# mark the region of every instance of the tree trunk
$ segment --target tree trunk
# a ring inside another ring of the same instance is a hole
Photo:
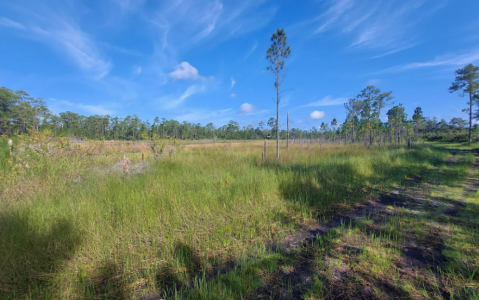
[[[267,156],[267,142],[265,138],[264,143],[264,155],[266,159]]]
[[[473,142],[472,141],[472,103],[472,93],[469,93],[470,100],[469,103],[470,106],[469,111],[469,143]]]
[[[371,123],[369,123],[369,145],[371,146],[373,143],[373,129],[371,125]]]
[[[279,162],[279,107],[280,99],[279,82],[280,84],[279,78],[279,74],[278,72],[276,88],[277,90],[277,101],[276,128],[276,158]]]
[[[353,129],[352,134],[352,143],[356,142],[355,141],[355,131],[354,120],[353,118],[353,122],[352,131]]]
[[[289,149],[289,110],[287,113],[287,143],[286,147],[288,151]]]

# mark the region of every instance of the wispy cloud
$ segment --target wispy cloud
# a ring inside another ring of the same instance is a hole
[[[0,17],[0,26],[3,26],[16,29],[24,29],[24,25],[22,25],[22,24],[12,20],[4,17]]]
[[[127,12],[131,12],[137,10],[138,8],[142,6],[145,1],[146,0],[110,0],[119,6],[122,11]]]
[[[434,59],[430,61],[422,62],[416,62],[397,66],[389,68],[379,72],[378,73],[396,72],[409,70],[422,68],[444,66],[453,66],[457,67],[462,66],[479,61],[479,47],[476,47],[468,52],[460,54],[454,54],[452,53],[440,56],[438,56]]]
[[[231,87],[232,89],[235,85],[236,81],[232,78],[231,79]]]
[[[244,61],[248,59],[253,53],[256,49],[258,45],[258,43],[256,40],[255,42],[252,46],[250,50],[246,56],[245,55]]]
[[[104,42],[100,44],[107,48],[117,52],[120,53],[133,56],[140,56],[144,55],[140,52],[135,50],[125,48],[115,45]]]
[[[54,25],[50,24],[44,27],[33,27],[32,29],[40,38],[51,41],[54,47],[59,47],[82,69],[90,73],[98,79],[105,76],[110,72],[112,65],[110,61],[103,58],[92,39],[75,24],[65,19],[57,19],[58,23]]]
[[[332,1],[327,11],[321,15],[319,19],[323,20],[321,24],[318,29],[314,32],[317,33],[322,32],[326,30],[330,27],[334,25],[336,21],[342,17],[347,11],[353,8],[354,4],[354,0],[340,0],[336,1]]]
[[[335,30],[341,34],[346,34],[352,38],[349,48],[360,48],[382,50],[383,52],[371,58],[376,58],[392,54],[416,46],[416,34],[413,30],[419,21],[424,19],[428,12],[434,12],[437,8],[445,0],[441,0],[430,5],[425,5],[429,0],[420,0],[412,2],[407,2],[396,0],[385,1],[367,0],[329,0],[326,5],[326,11],[313,20],[310,20],[308,26],[317,26],[314,33],[321,33],[331,30]]]
[[[38,7],[23,9],[20,14],[25,21],[21,24],[5,18],[0,19],[3,24],[16,29],[22,29],[25,33],[24,37],[35,39],[42,42],[46,42],[50,47],[55,48],[61,53],[71,60],[77,66],[97,79],[101,79],[109,73],[112,67],[111,62],[102,55],[94,39],[85,32],[70,14],[68,9],[59,8],[54,11],[48,7],[40,4]]]
[[[187,88],[179,97],[169,96],[165,96],[160,98],[159,100],[162,105],[163,109],[172,109],[177,107],[184,103],[186,99],[198,93],[205,91],[205,86],[203,85],[192,85]]]
[[[330,96],[327,96],[318,101],[312,102],[308,104],[300,106],[297,108],[312,107],[319,107],[332,106],[341,105],[345,103],[348,99],[346,98],[334,98]]]
[[[155,42],[155,54],[153,60],[159,73],[166,73],[165,68],[171,68],[171,62],[177,63],[179,55],[201,44],[208,42],[208,48],[224,41],[258,29],[266,25],[276,13],[276,9],[271,9],[271,5],[266,6],[262,1],[247,0],[243,1],[232,1],[210,0],[199,1],[193,0],[179,0],[177,1],[157,1],[148,8],[142,11],[143,17],[147,20]]]
[[[407,46],[397,48],[390,51],[385,52],[371,57],[368,59],[374,59],[384,57],[398,52],[412,48],[417,45],[415,44],[408,44],[410,45],[405,45]]]
[[[233,93],[229,96],[232,98],[234,98],[238,95],[234,93]]]

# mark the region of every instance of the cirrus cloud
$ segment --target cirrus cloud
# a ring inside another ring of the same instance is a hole
[[[299,106],[299,108],[306,107],[317,107],[330,106],[343,105],[349,99],[340,97],[338,98],[332,98],[331,96],[327,96],[318,101],[310,103],[305,105]]]

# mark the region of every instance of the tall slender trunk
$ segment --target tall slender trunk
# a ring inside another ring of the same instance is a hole
[[[469,93],[470,100],[469,103],[470,106],[469,111],[469,143],[473,142],[472,141],[472,105],[473,107],[472,98],[472,93]]]
[[[276,124],[276,157],[279,162],[279,106],[280,98],[279,83],[280,85],[279,72],[277,75],[277,82],[276,86],[277,92],[277,105]]]
[[[353,121],[352,126],[353,124],[352,129],[353,129],[352,134],[352,143],[356,142],[355,141],[355,130],[354,119],[353,117]]]
[[[289,149],[289,110],[287,113],[287,143],[286,147],[288,151]]]
[[[369,122],[369,145],[372,145],[373,143],[373,128],[371,124],[371,122]]]

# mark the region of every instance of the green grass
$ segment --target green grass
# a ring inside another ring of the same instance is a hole
[[[427,143],[435,147],[436,147],[448,149],[470,150],[479,149],[479,143],[471,143],[467,142],[457,143],[449,143],[433,142],[429,142],[431,143]]]
[[[294,268],[298,256],[271,250],[268,245],[281,240],[306,225],[329,218],[338,212],[350,209],[352,204],[379,197],[379,193],[402,185],[409,180],[443,164],[447,151],[419,145],[411,150],[401,148],[328,145],[307,147],[292,144],[289,153],[283,150],[281,162],[275,163],[272,143],[269,147],[268,160],[261,162],[262,143],[241,143],[205,148],[200,147],[184,148],[178,146],[172,158],[166,155],[155,162],[147,155],[150,165],[147,171],[125,179],[121,174],[106,172],[125,155],[114,149],[103,150],[101,142],[77,149],[72,145],[48,145],[52,150],[48,151],[46,143],[38,142],[39,151],[28,149],[16,151],[16,158],[10,158],[5,150],[6,144],[1,140],[0,165],[4,166],[0,172],[0,229],[0,298],[17,299],[60,299],[136,298],[142,295],[161,293],[167,298],[235,299],[255,295],[261,287],[268,286],[277,272],[287,273]],[[362,254],[379,270],[387,270],[395,250],[389,250],[383,255],[379,244]],[[312,290],[324,291],[326,282],[316,277]],[[292,280],[283,284],[286,291],[296,293]],[[126,154],[135,163],[141,161],[141,153]],[[103,155],[88,155],[88,151],[98,153],[100,148]],[[318,247],[330,245],[329,240]]]

